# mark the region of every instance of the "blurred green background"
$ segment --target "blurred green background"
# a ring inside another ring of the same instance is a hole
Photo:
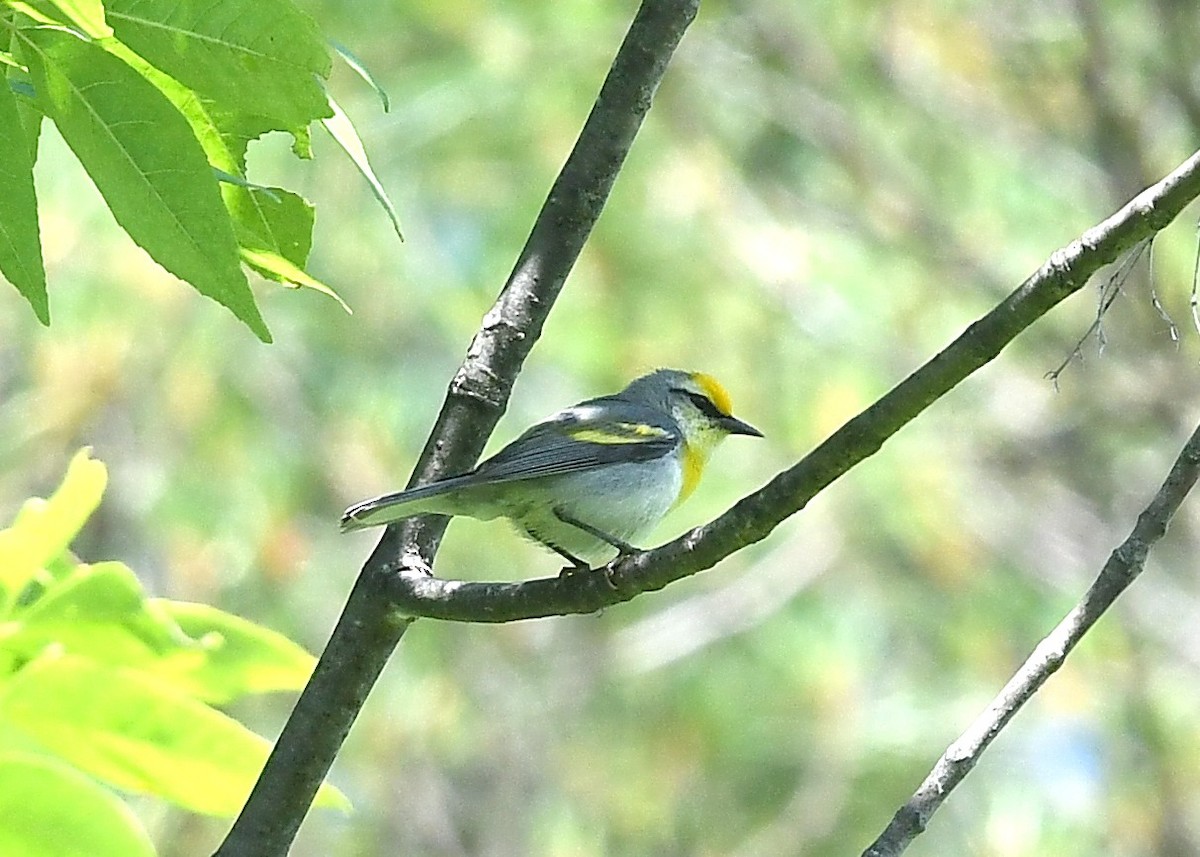
[[[1106,318],[1103,355],[1092,339],[1056,385],[1047,380],[1096,316],[1096,291],[1078,294],[769,538],[706,573],[601,614],[483,628],[418,622],[376,688],[331,775],[358,808],[350,818],[319,811],[304,823],[294,855],[857,855],[1087,584],[1154,492],[1196,419],[1198,339],[1187,308],[1197,246],[1190,212],[1162,235]],[[713,372],[767,440],[734,439],[719,451],[698,493],[660,528],[661,541],[711,518],[791,463],[948,342],[1057,249],[1192,153],[1200,136],[1196,10],[1183,0],[1038,2],[708,2],[685,39],[599,224],[522,375],[490,450],[557,407],[614,389],[656,365]],[[392,96],[390,115],[344,66],[331,86],[355,120],[406,227],[403,246],[348,161],[320,135],[313,163],[290,162],[282,136],[251,147],[251,180],[298,189],[319,207],[312,271],[346,297],[353,317],[316,293],[256,289],[277,344],[265,348],[223,310],[165,274],[123,236],[63,144],[48,130],[37,167],[54,326],[43,330],[13,288],[0,288],[0,512],[7,520],[26,496],[51,491],[75,449],[89,443],[110,468],[111,488],[78,553],[129,562],[156,594],[216,603],[320,650],[376,534],[338,535],[336,518],[347,503],[403,485],[465,347],[503,280],[584,118],[636,4],[312,0],[301,4],[369,66]],[[1200,514],[1188,504],[1135,587],[1004,735],[909,852],[918,855],[1178,855],[1200,850],[1200,640],[1195,562]],[[559,564],[499,523],[454,522],[437,563],[442,576],[484,579],[553,575]],[[138,802],[166,856],[208,855],[228,824]],[[293,701],[281,696],[240,706],[233,713],[274,736]],[[1178,343],[1151,302],[1155,293],[1179,327]]]

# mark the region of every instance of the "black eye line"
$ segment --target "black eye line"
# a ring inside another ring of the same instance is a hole
[[[720,419],[727,416],[705,395],[684,388],[676,387],[672,391],[686,395],[697,408],[704,414],[715,419]]]

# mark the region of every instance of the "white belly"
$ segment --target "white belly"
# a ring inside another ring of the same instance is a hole
[[[604,541],[577,527],[563,522],[555,511],[620,540],[639,546],[638,540],[657,525],[678,497],[682,484],[681,468],[676,456],[670,455],[656,461],[617,465],[576,473],[529,481],[530,501],[519,515],[511,515],[515,523],[532,538],[543,543],[550,543],[578,558],[589,562],[608,561],[616,555],[616,550]]]

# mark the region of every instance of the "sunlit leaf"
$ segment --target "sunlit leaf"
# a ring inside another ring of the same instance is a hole
[[[32,659],[49,646],[59,646],[64,652],[80,654],[113,665],[127,665],[148,668],[171,653],[186,652],[203,661],[202,646],[186,634],[170,616],[147,598],[140,582],[129,568],[117,561],[79,566],[66,576],[47,587],[46,591],[26,607],[15,611],[13,618],[0,636],[0,647],[22,660]]]
[[[12,527],[0,531],[0,595],[8,604],[42,568],[65,551],[99,503],[107,481],[107,473],[103,463],[90,458],[88,449],[83,449],[73,458],[61,485],[48,500],[32,499],[25,503]]]
[[[149,837],[130,808],[111,792],[77,770],[52,757],[30,753],[0,752],[0,853],[9,857],[153,857],[155,850]]]
[[[23,0],[6,0],[6,5],[19,12],[34,22],[55,26],[63,25],[67,23],[57,8],[48,0],[31,0],[27,2]]]
[[[196,812],[230,817],[240,809],[268,755],[269,743],[224,714],[134,670],[110,667],[78,656],[46,657],[27,666],[0,688],[0,726],[17,731],[99,779],[123,790],[154,795]],[[346,809],[349,803],[339,791],[325,784],[318,796],[318,804]]]
[[[100,0],[43,0],[58,8],[67,18],[71,22],[80,28],[85,33],[94,38],[104,38],[113,35],[112,30],[105,21],[104,8]]]
[[[290,261],[276,253],[248,248],[242,248],[242,254],[247,263],[268,278],[291,285],[312,289],[334,299],[348,315],[353,311],[333,289],[309,275]]]
[[[211,702],[226,701],[246,694],[300,689],[308,681],[316,659],[301,647],[277,632],[205,604],[155,599],[154,607],[171,618],[191,637],[201,644],[206,656],[204,662],[186,672],[195,694]]]

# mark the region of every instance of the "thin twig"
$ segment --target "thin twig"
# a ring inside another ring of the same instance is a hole
[[[1093,322],[1078,340],[1069,354],[1054,370],[1047,372],[1045,377],[1053,383],[1057,389],[1060,376],[1070,364],[1076,360],[1083,361],[1083,349],[1088,339],[1095,335],[1097,342],[1097,354],[1102,354],[1107,341],[1103,325],[1104,317],[1118,296],[1137,262],[1153,241],[1153,235],[1137,243],[1128,253],[1117,268],[1099,287],[1097,312]],[[1152,290],[1152,302],[1166,320],[1171,321],[1166,316]]]
[[[1146,190],[1113,215],[1058,252],[997,307],[976,322],[946,348],[865,411],[852,419],[811,453],[717,519],[691,531],[664,546],[621,559],[602,574],[491,583],[444,580],[405,570],[393,578],[390,594],[399,613],[470,622],[504,622],[569,613],[590,613],[651,591],[712,566],[730,554],[767,536],[778,524],[804,507],[814,496],[861,461],[875,453],[887,439],[970,374],[997,356],[1013,338],[1068,296],[1081,289],[1095,272],[1170,223],[1200,192],[1200,155],[1198,151],[1167,177]]]
[[[1200,332],[1200,301],[1198,301],[1198,284],[1200,284],[1200,224],[1197,224],[1196,234],[1197,240],[1194,261],[1193,279],[1190,296],[1190,305],[1192,314],[1193,324],[1197,331]]]
[[[1157,293],[1154,263],[1154,237],[1149,240],[1150,245],[1148,249],[1148,278],[1150,285],[1150,293],[1151,303],[1162,321],[1166,323],[1171,341],[1179,346],[1180,338],[1178,327],[1161,302]]]
[[[552,187],[506,285],[487,315],[448,391],[448,396],[413,477],[413,482],[464,470],[476,459],[503,412],[516,377],[604,205],[674,50],[697,12],[699,0],[644,0],[617,54],[573,151]],[[411,621],[395,614],[387,597],[388,580],[400,567],[417,576],[432,563],[445,524],[441,519],[428,519],[387,528],[356,582],[339,622],[246,804],[215,857],[283,857],[370,690]]]
[[[949,747],[912,797],[903,805],[877,840],[863,853],[864,857],[898,857],[925,828],[930,818],[973,767],[995,737],[1008,725],[1017,712],[1063,663],[1067,655],[1143,569],[1149,549],[1164,535],[1171,519],[1200,476],[1200,426],[1189,439],[1155,497],[1138,518],[1130,535],[1112,554],[1084,596],[1049,635],[1044,638],[984,712]]]

